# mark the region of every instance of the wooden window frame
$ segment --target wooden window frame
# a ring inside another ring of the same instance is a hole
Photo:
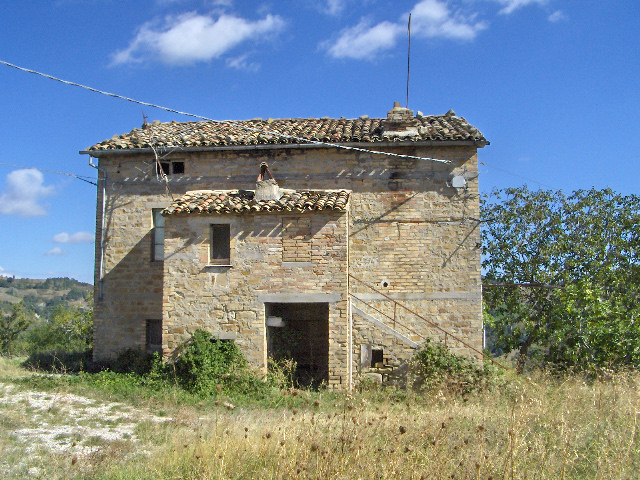
[[[231,266],[231,239],[230,224],[210,224],[210,241],[209,264],[216,266]]]

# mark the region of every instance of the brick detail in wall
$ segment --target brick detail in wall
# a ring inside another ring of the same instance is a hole
[[[311,228],[311,217],[307,216],[298,216],[294,217],[283,217],[282,252],[282,262],[307,262],[311,261],[311,239],[312,235]]]

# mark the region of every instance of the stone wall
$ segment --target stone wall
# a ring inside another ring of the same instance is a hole
[[[163,310],[163,351],[169,355],[197,329],[203,328],[222,338],[234,338],[250,363],[265,368],[267,357],[265,321],[265,303],[328,303],[329,361],[329,385],[338,385],[347,383],[348,322],[347,313],[347,220],[348,214],[327,212],[303,212],[294,223],[309,225],[311,234],[306,241],[311,255],[304,261],[283,261],[283,225],[290,225],[294,219],[289,212],[285,217],[275,214],[220,215],[171,215],[166,217]],[[214,223],[229,223],[231,231],[231,267],[208,265],[210,234],[210,226]]]
[[[479,350],[482,345],[482,321],[480,263],[480,232],[476,220],[479,215],[476,146],[442,146],[392,147],[394,153],[450,160],[449,164],[324,148],[289,148],[244,149],[210,152],[174,152],[168,158],[185,161],[185,174],[169,177],[169,189],[173,197],[194,189],[254,189],[260,162],[266,162],[281,187],[296,189],[348,189],[352,191],[349,226],[349,272],[386,295],[399,301],[428,320],[446,329]],[[122,347],[144,345],[145,319],[162,317],[163,271],[166,288],[172,288],[172,272],[166,271],[171,262],[151,262],[151,208],[167,206],[170,202],[167,186],[157,178],[151,157],[135,155],[105,155],[99,165],[107,171],[103,298],[96,297],[95,359],[111,357]],[[354,321],[354,343],[349,354],[359,355],[359,342],[381,346],[390,362],[400,363],[410,357],[412,350],[383,335],[366,320],[356,317]],[[251,305],[244,317],[246,337],[240,340],[258,363],[263,334],[253,319],[258,315],[255,304],[230,289],[221,299],[226,304]],[[424,335],[444,339],[442,334],[428,323],[396,307],[396,320],[417,333],[398,330],[419,342]],[[351,279],[351,292],[393,317],[393,303],[356,281]],[[290,271],[275,269],[270,274],[281,294],[301,290],[290,283]],[[457,190],[447,185],[454,174],[466,176],[468,183],[466,190]],[[345,295],[344,284],[334,285],[330,282],[323,286],[323,292]],[[197,275],[215,275],[223,281],[225,276],[244,275],[235,267],[225,273],[205,272]],[[460,353],[475,354],[449,337],[446,341]],[[246,244],[247,254],[259,255],[261,242]],[[168,342],[189,335],[186,329]],[[195,309],[198,304],[198,296],[189,296]],[[258,221],[276,221],[267,214]],[[279,250],[279,261],[290,259]],[[250,225],[243,225],[242,230],[255,231]],[[99,219],[96,238],[101,238]],[[260,234],[254,238],[269,239]]]

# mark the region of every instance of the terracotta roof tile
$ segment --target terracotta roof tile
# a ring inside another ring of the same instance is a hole
[[[221,191],[197,190],[187,192],[163,211],[163,215],[182,214],[222,214],[231,213],[238,214],[264,212],[288,212],[319,211],[323,210],[346,211],[351,191],[345,190],[302,191],[285,190],[283,196],[278,200],[258,201],[254,200],[254,191],[248,190],[227,190]]]
[[[259,119],[226,122],[226,123],[207,121],[180,123],[176,122],[147,124],[141,128],[122,135],[118,135],[88,148],[89,151],[147,148],[153,143],[156,147],[180,147],[185,148],[246,146],[299,144],[300,139],[330,143],[365,143],[388,142],[445,141],[469,141],[487,143],[481,132],[471,125],[463,118],[451,111],[444,115],[430,116],[419,115],[411,118],[411,125],[415,131],[412,135],[395,135],[385,128],[386,118],[334,119],[330,118]]]

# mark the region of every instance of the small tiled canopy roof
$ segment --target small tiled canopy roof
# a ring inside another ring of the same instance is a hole
[[[308,141],[328,143],[374,143],[390,142],[403,144],[422,141],[437,142],[472,142],[479,145],[488,144],[481,132],[470,124],[462,117],[457,117],[452,110],[446,114],[425,116],[420,114],[410,119],[410,125],[415,131],[415,135],[403,136],[395,135],[384,127],[389,121],[385,118],[369,118],[365,116],[358,119],[307,118],[277,119],[259,119],[221,122],[207,121],[178,123],[178,122],[146,124],[141,128],[122,135],[115,135],[111,138],[88,148],[86,152],[94,152],[112,150],[131,150],[149,148],[152,143],[156,147],[201,148],[299,144]]]
[[[255,201],[254,196],[254,191],[248,190],[230,190],[222,191],[198,190],[187,192],[163,211],[163,215],[182,214],[219,214],[232,213],[236,214],[266,212],[294,212],[332,210],[341,212],[346,211],[350,194],[349,190],[297,191],[285,191],[284,195],[278,200]]]

